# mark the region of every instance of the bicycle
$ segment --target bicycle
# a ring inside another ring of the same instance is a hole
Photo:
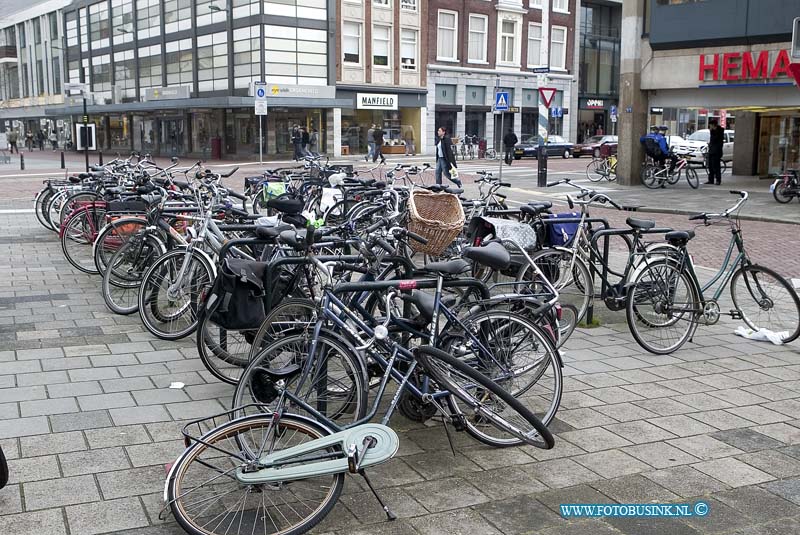
[[[617,166],[617,155],[611,155],[598,158],[593,158],[591,162],[587,165],[586,172],[587,178],[592,182],[598,182],[604,179],[612,182],[617,180],[616,168]]]
[[[770,189],[776,201],[783,204],[791,202],[795,197],[800,198],[800,173],[796,170],[786,170],[770,185]]]
[[[699,180],[697,172],[694,168],[690,166],[689,161],[685,154],[682,154],[678,161],[673,169],[665,162],[661,164],[655,164],[650,159],[642,166],[641,177],[642,182],[647,188],[654,189],[665,187],[665,184],[674,185],[680,181],[684,172],[689,186],[693,189],[699,188]]]
[[[764,328],[782,333],[782,343],[788,343],[800,336],[800,299],[789,281],[774,271],[751,261],[745,249],[738,213],[749,197],[747,192],[733,190],[729,193],[741,196],[736,204],[719,214],[703,213],[691,216],[689,221],[701,221],[705,227],[717,222],[729,224],[731,237],[725,258],[717,273],[704,285],[700,284],[687,244],[695,235],[694,231],[673,231],[665,235],[669,245],[655,250],[662,257],[646,265],[631,279],[626,314],[634,337],[640,345],[652,353],[663,354],[671,352],[678,342],[664,343],[673,340],[679,341],[691,337],[701,321],[707,325],[716,325],[722,313],[719,301],[725,288],[729,285],[733,308],[727,313],[734,319],[740,319],[754,331]],[[665,339],[665,330],[674,328],[683,332],[679,337],[671,336]],[[707,292],[720,281],[719,287],[707,298]],[[737,253],[733,259],[734,247]]]

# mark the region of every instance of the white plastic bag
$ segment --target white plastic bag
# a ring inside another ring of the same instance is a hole
[[[734,332],[735,334],[750,340],[759,341],[769,341],[776,345],[781,345],[783,344],[782,340],[788,336],[788,332],[785,331],[777,333],[765,328],[762,328],[756,331],[740,325]]]

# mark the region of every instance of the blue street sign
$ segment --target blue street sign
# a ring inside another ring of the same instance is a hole
[[[611,105],[613,106],[610,106],[610,115],[613,116],[617,116],[617,108],[615,105]]]
[[[263,88],[258,88],[256,92],[256,96],[259,98],[264,98],[266,94],[265,89]]]
[[[559,118],[563,117],[563,108],[559,107],[552,107],[551,110],[551,117],[555,118]]]
[[[509,92],[497,92],[495,96],[495,111],[508,111],[510,106],[509,99]]]

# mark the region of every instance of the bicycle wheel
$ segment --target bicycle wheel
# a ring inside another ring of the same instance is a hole
[[[0,490],[7,485],[9,478],[9,471],[7,461],[4,453],[1,446],[0,449]]]
[[[644,186],[650,189],[656,189],[660,187],[662,183],[662,180],[658,174],[657,169],[652,166],[646,166],[642,168],[641,175],[641,180]]]
[[[577,309],[578,317],[578,322],[584,317],[594,294],[592,278],[584,260],[569,249],[544,249],[532,255],[532,259],[548,280],[559,291],[559,303],[572,305]],[[517,281],[530,280],[534,272],[529,265],[525,264],[521,269]]]
[[[344,473],[339,473],[268,484],[249,485],[241,483],[235,477],[236,472],[252,465],[254,454],[280,451],[287,448],[301,445],[328,435],[330,431],[317,423],[285,413],[276,421],[271,414],[236,419],[212,430],[187,449],[176,462],[168,480],[166,496],[172,512],[179,525],[188,533],[195,535],[251,535],[255,533],[294,535],[305,533],[320,522],[333,508],[341,494],[344,484]],[[332,447],[298,459],[297,464],[319,463],[319,454],[340,452],[341,448]]]
[[[694,168],[689,167],[685,168],[687,181],[692,189],[699,189],[699,180],[697,171]]]
[[[254,335],[248,360],[254,358],[257,354],[277,340],[297,331],[302,331],[311,327],[317,322],[317,306],[313,300],[301,298],[288,298],[283,300],[270,311],[258,330]]]
[[[556,344],[557,349],[561,348],[563,345],[569,338],[578,324],[580,316],[576,307],[570,304],[561,304],[561,318],[558,322],[558,340]]]
[[[756,331],[763,328],[776,332],[787,332],[782,338],[783,343],[793,342],[800,334],[800,299],[789,281],[769,268],[753,264],[742,267],[735,272],[731,280],[731,295],[735,309],[739,312],[747,326]]]
[[[452,411],[466,421],[468,433],[482,441],[489,436],[484,434],[488,424],[499,430],[507,437],[513,437],[500,442],[490,441],[490,445],[514,445],[522,442],[543,449],[553,448],[554,439],[547,427],[524,405],[500,386],[464,362],[442,350],[427,346],[422,346],[414,349],[414,355],[427,374],[436,381],[438,385],[451,393],[449,399]],[[460,400],[465,406],[466,412],[462,412],[455,399]]]
[[[670,185],[674,185],[678,183],[680,181],[682,173],[682,170],[681,170],[677,172],[670,172],[668,171],[666,175],[666,182]]]
[[[45,216],[51,227],[55,232],[59,231],[60,222],[59,215],[63,204],[69,194],[66,190],[62,190],[53,194],[47,202],[45,210]]]
[[[251,343],[255,336],[256,329],[227,329],[214,322],[208,314],[201,313],[198,324],[197,347],[201,360],[211,374],[224,382],[236,385],[242,372],[249,362],[249,356],[251,352]]]
[[[497,154],[495,150],[493,149],[486,149],[484,156],[485,158],[490,160],[494,160],[497,158]]]
[[[593,182],[600,182],[603,178],[607,178],[608,174],[607,168],[604,164],[604,160],[599,158],[591,160],[587,166],[586,171],[586,175],[589,180]]]
[[[634,276],[627,291],[626,319],[634,339],[646,350],[655,354],[668,354],[677,350],[694,335],[702,308],[699,298],[700,293],[688,271],[680,269],[676,262],[666,259],[660,259],[650,263]]]
[[[197,313],[199,300],[201,293],[213,284],[213,269],[197,250],[189,253],[183,247],[169,252],[158,258],[144,275],[139,294],[139,313],[143,323],[150,333],[162,339],[176,340],[191,334],[197,328]],[[186,267],[180,280],[177,279],[185,262]]]
[[[786,193],[786,190],[791,187],[790,184],[785,183],[784,181],[780,181],[773,190],[773,195],[776,201],[784,204],[793,201],[794,195]]]
[[[43,227],[49,230],[55,230],[49,220],[46,210],[48,203],[56,191],[48,187],[41,190],[37,193],[35,200],[35,210],[37,219]]]
[[[100,195],[98,193],[91,191],[81,191],[73,194],[67,197],[60,208],[58,216],[58,226],[60,227],[72,213],[84,203],[98,201],[102,200]]]
[[[106,268],[103,273],[102,294],[107,307],[115,314],[128,315],[138,311],[138,298],[141,284],[144,274],[157,258],[166,252],[166,248],[163,243],[154,236],[143,234],[133,238],[120,247],[108,261]]]
[[[96,268],[92,251],[92,245],[96,237],[98,229],[104,218],[105,209],[97,208],[90,208],[76,213],[65,221],[60,230],[60,242],[63,253],[68,262],[77,269],[88,274],[100,274]]]
[[[105,224],[99,232],[93,244],[93,258],[96,270],[100,273],[104,273],[108,262],[115,252],[131,239],[134,236],[147,227],[148,223],[143,217],[124,217],[123,218],[115,219]]]
[[[316,341],[317,345],[313,361],[308,362],[312,341],[312,332],[304,331],[288,335],[275,342],[257,354],[242,373],[236,386],[232,402],[234,408],[256,403],[261,411],[274,410],[277,392],[273,385],[277,378],[270,374],[271,371],[282,370],[281,380],[285,381],[285,388],[293,392],[307,404],[330,419],[342,424],[351,423],[365,417],[368,403],[366,371],[360,356],[348,345],[329,332],[323,331]],[[296,414],[307,415],[307,411],[299,406],[287,401],[286,409]]]

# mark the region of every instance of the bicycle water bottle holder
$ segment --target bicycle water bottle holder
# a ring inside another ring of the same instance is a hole
[[[235,477],[241,484],[252,485],[306,479],[313,477],[349,472],[354,468],[359,472],[365,468],[386,462],[396,454],[399,448],[399,437],[390,427],[379,424],[368,423],[313,440],[303,444],[265,455],[259,461],[260,469],[246,472],[243,467],[236,470]],[[342,458],[312,462],[305,464],[295,464],[307,456],[337,447],[346,454]],[[365,447],[370,441],[373,447]]]

